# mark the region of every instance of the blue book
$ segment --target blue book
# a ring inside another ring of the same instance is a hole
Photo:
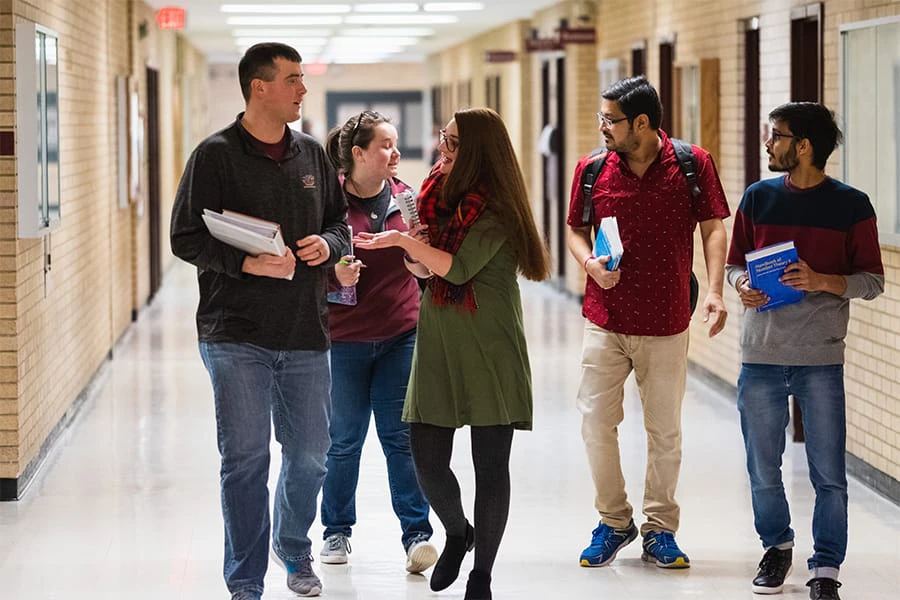
[[[798,254],[793,241],[788,241],[764,247],[745,254],[745,256],[750,285],[753,289],[761,290],[769,297],[769,301],[755,310],[759,312],[765,311],[798,302],[804,297],[805,293],[801,290],[797,290],[779,281],[787,266],[798,261]]]
[[[607,270],[616,270],[618,267],[624,252],[623,246],[620,237],[616,217],[604,217],[601,221],[600,227],[597,230],[593,253],[593,257],[609,256],[610,259],[606,266]]]

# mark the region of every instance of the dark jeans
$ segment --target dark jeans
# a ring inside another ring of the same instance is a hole
[[[330,374],[327,351],[275,351],[248,344],[220,343],[200,343],[200,353],[211,379],[215,397],[218,443],[221,458],[220,481],[225,534],[224,559],[224,577],[229,591],[252,590],[262,593],[264,577],[267,569],[270,526],[268,485],[270,454],[270,433],[274,422],[275,437],[281,443],[282,461],[275,494],[272,542],[274,550],[285,563],[292,564],[309,557],[311,548],[308,531],[315,518],[317,497],[325,475],[325,457],[329,443],[328,435]]]
[[[429,506],[418,484],[410,451],[409,426],[401,420],[415,341],[415,331],[380,342],[333,342],[331,356],[333,378],[331,395],[332,401],[331,439],[321,509],[325,537],[337,533],[350,536],[357,520],[356,497],[361,453],[373,412],[376,429],[386,460],[392,505],[402,527],[401,541],[405,549],[419,535],[431,536],[432,528],[429,522]]]
[[[789,417],[788,396],[793,395],[800,403],[810,479],[816,494],[812,525],[814,553],[808,561],[808,568],[823,567],[839,568],[845,557],[848,525],[847,510],[848,499],[845,461],[846,427],[843,365],[811,366],[783,366],[744,363],[742,367],[738,384],[738,405],[746,450],[756,530],[765,548],[792,541],[794,537],[788,505],[784,490],[781,468]]]

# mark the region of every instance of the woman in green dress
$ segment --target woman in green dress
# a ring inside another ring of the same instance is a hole
[[[531,280],[543,280],[549,275],[549,256],[535,225],[522,174],[503,121],[494,110],[480,108],[458,111],[440,133],[440,158],[423,184],[418,199],[419,215],[431,244],[416,239],[417,229],[358,235],[355,241],[362,248],[403,247],[408,268],[420,277],[430,277],[421,304],[417,339],[403,417],[411,426],[411,447],[419,482],[446,531],[446,544],[431,577],[431,588],[436,591],[447,588],[457,579],[464,554],[475,547],[474,567],[468,578],[465,600],[490,600],[491,573],[508,517],[510,495],[509,458],[514,430],[532,428],[532,389],[517,273]],[[464,515],[459,485],[450,465],[455,429],[469,424],[476,486],[474,528]]]

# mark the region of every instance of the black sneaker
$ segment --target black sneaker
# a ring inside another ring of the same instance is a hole
[[[809,600],[841,600],[837,589],[841,587],[841,583],[834,579],[822,577],[818,577],[808,581],[806,585],[810,588]]]
[[[781,550],[775,547],[771,547],[766,551],[759,564],[757,573],[752,582],[752,591],[757,594],[774,594],[782,592],[785,580],[792,571],[792,548]]]

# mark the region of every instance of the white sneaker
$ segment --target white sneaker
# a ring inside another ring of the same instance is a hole
[[[351,552],[350,544],[348,537],[342,534],[332,534],[325,539],[325,544],[320,553],[320,559],[322,563],[329,564],[344,564],[348,562],[348,556]]]
[[[411,573],[421,573],[433,565],[437,562],[438,554],[436,549],[427,539],[422,538],[412,543],[407,550],[407,559],[406,570]]]

